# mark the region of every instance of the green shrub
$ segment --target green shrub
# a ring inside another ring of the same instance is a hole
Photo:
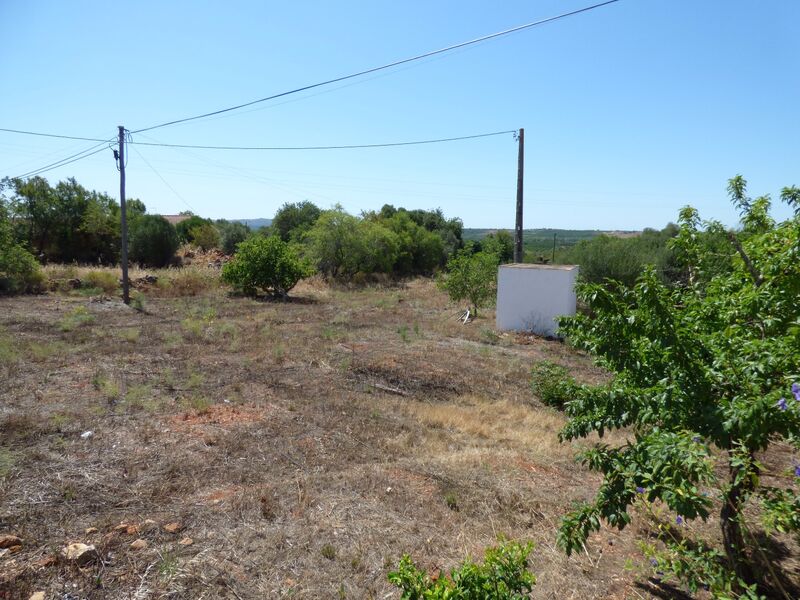
[[[204,223],[191,229],[189,235],[193,244],[205,251],[219,247],[221,242],[221,237],[217,228],[213,225],[209,223]]]
[[[12,244],[4,245],[0,238],[0,295],[31,292],[36,291],[40,288],[44,280],[38,263],[31,253],[18,244]]]
[[[448,273],[439,280],[439,286],[447,292],[453,301],[469,300],[474,315],[477,316],[479,308],[492,305],[495,301],[499,260],[499,256],[493,253],[481,252],[474,254],[462,251],[449,261],[447,265]]]
[[[312,271],[298,256],[294,248],[276,236],[269,237],[253,237],[241,243],[234,258],[223,267],[222,279],[238,291],[254,296],[260,291],[285,298],[299,280],[310,275]]]
[[[206,225],[212,225],[212,223],[209,219],[205,219],[196,215],[190,215],[188,219],[181,221],[175,225],[175,228],[179,244],[180,245],[188,243],[196,244],[193,233],[197,228]]]
[[[228,221],[221,219],[216,221],[216,226],[220,232],[221,240],[221,249],[225,254],[232,255],[235,253],[237,245],[247,239],[251,234],[250,228],[245,224],[235,221]]]
[[[157,215],[144,215],[139,220],[135,229],[131,234],[129,257],[131,261],[150,267],[163,267],[170,263],[178,247],[178,238],[174,227],[162,217]]]
[[[416,566],[407,554],[402,557],[397,570],[388,574],[388,580],[402,591],[401,600],[457,600],[464,599],[521,600],[528,598],[536,581],[535,577],[528,569],[528,557],[533,547],[532,543],[522,545],[516,542],[506,542],[486,550],[484,564],[477,564],[468,560],[458,568],[451,571],[449,575],[433,580],[427,573]]]
[[[549,361],[543,361],[534,365],[531,371],[531,385],[533,393],[546,405],[562,409],[566,403],[571,400],[576,388],[576,384],[568,374],[567,369]]]

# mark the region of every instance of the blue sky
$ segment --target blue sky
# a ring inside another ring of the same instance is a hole
[[[800,3],[793,0],[622,0],[616,4],[409,65],[226,114],[133,136],[138,141],[220,145],[313,145],[377,143],[459,136],[525,127],[526,135],[526,227],[634,229],[665,226],[686,203],[731,225],[737,220],[725,196],[726,179],[740,172],[749,180],[751,194],[777,196],[783,185],[800,185],[800,35]],[[129,3],[4,0],[0,5],[0,127],[104,138],[115,135],[117,124],[132,129],[222,108],[421,53],[591,4],[592,0],[454,1],[135,2]],[[447,216],[460,216],[467,227],[513,227],[517,146],[510,135],[437,145],[367,150],[249,153],[140,147],[129,152],[128,196],[142,198],[150,212],[173,213],[188,209],[213,218],[270,217],[283,203],[308,199],[325,208],[339,202],[354,214],[390,203],[411,208],[442,208]],[[0,176],[18,175],[87,148],[91,143],[30,137],[0,132]],[[74,175],[86,187],[118,194],[118,176],[110,150],[45,174],[51,182]],[[775,202],[779,217],[789,213]]]

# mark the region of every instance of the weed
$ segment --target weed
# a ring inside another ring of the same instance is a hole
[[[422,336],[421,332],[421,328],[418,322],[414,322],[413,326],[413,330],[415,335],[417,338],[421,338]]]
[[[94,287],[81,287],[81,288],[71,291],[71,295],[73,295],[90,298],[104,295],[104,292],[102,288]]]
[[[15,362],[18,357],[18,353],[14,347],[12,338],[6,335],[4,331],[0,328],[0,365],[9,365]]]
[[[160,554],[160,559],[158,563],[158,572],[160,577],[165,580],[170,580],[177,574],[178,568],[178,559],[171,551],[166,551]]]
[[[205,380],[204,376],[200,373],[195,371],[191,371],[186,381],[186,387],[193,390],[197,389],[203,386]]]
[[[200,414],[205,414],[211,409],[212,403],[207,397],[198,395],[191,395],[186,401],[191,408]]]
[[[11,473],[15,466],[17,461],[17,457],[16,453],[1,446],[0,447],[0,479],[4,479]]]
[[[87,308],[83,306],[79,306],[74,309],[59,322],[59,329],[63,332],[69,332],[74,330],[79,327],[93,323],[95,321],[95,317],[89,312]]]
[[[398,327],[397,332],[404,343],[408,343],[409,341],[409,330],[408,326],[405,325]]]
[[[450,510],[457,512],[460,510],[457,496],[454,491],[449,491],[445,493],[444,498],[445,503]]]
[[[120,395],[120,389],[118,385],[107,377],[102,371],[96,371],[91,381],[94,389],[98,390],[109,403],[113,403]]]
[[[330,544],[324,544],[321,549],[321,553],[323,557],[329,560],[334,560],[336,557],[336,549]]]
[[[50,419],[54,430],[59,433],[63,432],[66,425],[70,423],[71,419],[70,416],[63,413],[54,413]]]
[[[144,294],[139,291],[135,291],[131,297],[131,307],[140,312],[146,312],[146,298]]]
[[[276,364],[284,364],[286,352],[282,344],[277,344],[273,346],[272,352],[274,360]]]
[[[28,345],[27,352],[30,358],[35,362],[43,362],[51,357],[59,354],[66,353],[67,349],[66,345],[62,342],[56,340],[55,342],[41,343],[32,342]],[[1,357],[0,362],[2,362]]]
[[[152,387],[147,384],[140,384],[129,387],[125,395],[125,403],[134,408],[145,408],[147,402],[151,397],[153,393]]]
[[[575,396],[576,384],[563,366],[547,361],[543,361],[534,365],[531,371],[531,385],[533,393],[546,405],[561,408]]]
[[[160,277],[157,283],[157,291],[159,295],[166,297],[179,297],[196,296],[219,286],[220,282],[217,272],[210,269],[191,267],[186,267],[179,269],[171,269],[165,275]]]
[[[119,335],[122,340],[129,343],[135,343],[139,341],[140,333],[140,328],[125,328],[120,331]]]
[[[482,328],[480,332],[480,342],[491,345],[496,345],[499,343],[500,337],[496,332],[489,328]]]

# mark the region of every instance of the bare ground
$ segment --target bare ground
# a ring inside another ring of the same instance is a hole
[[[500,536],[536,542],[531,565],[538,578],[533,597],[567,599],[681,597],[648,585],[634,530],[603,530],[580,556],[566,557],[553,544],[559,519],[575,501],[591,497],[599,480],[572,460],[578,447],[556,441],[564,416],[537,403],[529,391],[529,370],[534,361],[546,359],[565,365],[579,381],[600,381],[605,374],[558,342],[495,333],[492,313],[465,327],[455,320],[455,309],[429,281],[420,280],[401,287],[336,290],[314,282],[297,287],[293,302],[277,303],[229,297],[217,289],[192,298],[148,298],[143,314],[112,300],[97,301],[61,294],[0,300],[0,532],[23,537],[22,547],[0,556],[0,598],[24,598],[41,589],[48,598],[399,598],[385,576],[406,551],[430,571],[445,571],[468,556],[477,557]],[[72,541],[96,545],[100,559],[81,569],[60,557],[60,549]],[[143,550],[130,547],[138,538],[147,543]]]

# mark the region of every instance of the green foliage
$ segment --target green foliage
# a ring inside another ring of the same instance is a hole
[[[230,255],[235,253],[237,245],[247,239],[251,234],[250,228],[246,225],[237,221],[229,221],[222,219],[218,219],[215,224],[220,233],[221,239],[221,248],[224,253]]]
[[[399,253],[399,240],[396,234],[374,221],[355,217],[346,213],[340,206],[335,209],[324,211],[306,235],[308,253],[320,273],[331,278],[349,279],[358,273],[387,273],[391,271]]]
[[[426,229],[415,222],[411,217],[408,212],[403,210],[397,212],[389,218],[373,219],[378,223],[386,227],[397,236],[398,250],[392,270],[396,275],[425,274],[430,274],[442,263],[444,256],[444,242],[439,235]]]
[[[576,385],[573,379],[569,376],[566,368],[549,361],[541,361],[533,366],[531,370],[531,385],[533,393],[546,405],[562,409],[572,398],[576,390]]]
[[[11,222],[4,202],[0,199],[0,295],[35,291],[42,285],[43,277],[39,265],[33,256],[24,248],[14,241]]]
[[[170,263],[178,246],[178,238],[174,227],[162,217],[157,215],[144,215],[139,220],[135,229],[131,232],[129,248],[129,259],[144,266],[157,267],[164,267]]]
[[[306,200],[298,203],[286,203],[276,212],[271,225],[271,230],[285,242],[294,241],[301,241],[303,237],[313,226],[323,212],[312,202]]]
[[[514,238],[508,231],[500,230],[500,231],[489,233],[482,240],[472,243],[472,248],[474,252],[484,251],[490,253],[496,254],[500,263],[504,264],[512,262],[514,253]]]
[[[189,229],[188,236],[193,244],[199,247],[204,251],[219,247],[221,242],[221,237],[219,232],[213,224],[209,223],[204,223]]]
[[[188,219],[181,221],[174,226],[176,232],[179,245],[188,243],[195,244],[194,231],[205,225],[214,225],[211,221],[190,213],[186,213],[190,215]]]
[[[628,286],[632,286],[647,266],[653,266],[662,280],[672,282],[681,280],[682,273],[676,262],[676,257],[668,242],[678,233],[678,228],[672,224],[660,231],[646,229],[639,235],[631,237],[621,237],[602,235],[577,243],[563,258],[564,262],[580,265],[581,278],[591,283],[602,283],[608,280],[612,280]]]
[[[424,571],[418,568],[407,554],[402,557],[397,570],[388,574],[388,580],[402,591],[401,600],[478,600],[491,598],[493,600],[523,600],[529,598],[536,581],[535,577],[528,569],[528,557],[533,547],[532,543],[522,545],[516,542],[504,542],[497,546],[486,550],[483,564],[477,564],[469,560],[450,572],[449,576],[433,579]]]
[[[481,252],[474,254],[464,251],[458,254],[447,263],[447,274],[439,279],[439,286],[446,291],[454,302],[469,300],[474,315],[477,316],[479,309],[493,304],[496,296],[497,276],[499,257],[493,253]]]
[[[256,295],[258,290],[278,296],[286,297],[299,280],[313,273],[306,263],[299,258],[294,248],[276,236],[264,237],[257,236],[240,243],[235,257],[223,267],[222,279],[239,291],[249,295]]]
[[[594,354],[615,377],[605,386],[577,386],[572,400],[565,406],[569,420],[560,435],[564,441],[627,427],[631,431],[627,443],[614,448],[600,443],[581,457],[588,467],[603,474],[603,481],[594,500],[565,517],[557,541],[568,553],[581,548],[590,533],[599,529],[602,520],[621,529],[630,521],[629,506],[639,497],[663,502],[680,519],[707,519],[715,503],[702,487],[715,488],[724,543],[724,567],[730,571],[730,580],[752,586],[758,579],[745,549],[757,543],[749,532],[745,507],[751,498],[762,500],[767,522],[788,531],[800,525],[791,515],[797,506],[797,486],[780,494],[760,484],[767,468],[755,459],[772,444],[781,441],[800,447],[800,343],[800,217],[775,224],[768,214],[768,198],[751,200],[744,195],[744,180],[731,180],[730,196],[742,213],[742,231],[725,233],[736,253],[728,268],[704,270],[707,249],[694,210],[684,209],[674,249],[690,274],[685,284],[668,288],[652,268],[646,269],[633,287],[611,288],[589,283],[578,285],[578,296],[588,307],[588,313],[563,319],[561,332],[575,345]],[[706,231],[724,231],[720,223],[706,223]]]

